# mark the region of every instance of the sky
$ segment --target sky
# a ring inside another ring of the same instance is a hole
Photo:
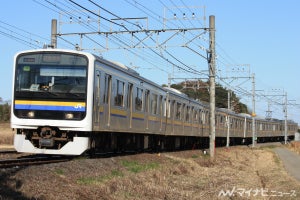
[[[300,123],[300,97],[299,86],[300,62],[299,58],[300,34],[300,2],[296,0],[250,0],[228,0],[224,1],[212,0],[155,0],[151,1],[141,0],[96,0],[92,1],[74,0],[23,0],[9,0],[0,9],[0,39],[1,43],[0,54],[1,61],[0,86],[0,97],[6,101],[12,99],[12,78],[13,58],[16,53],[20,51],[39,48],[46,44],[50,44],[51,19],[58,19],[58,28],[60,33],[88,32],[101,30],[101,32],[126,30],[120,24],[124,24],[127,30],[139,30],[144,29],[153,30],[189,28],[199,28],[189,32],[181,33],[171,32],[126,34],[117,34],[108,37],[95,35],[89,35],[81,40],[79,36],[61,36],[58,40],[58,48],[74,49],[74,44],[78,44],[85,51],[90,51],[107,59],[120,62],[134,69],[143,76],[159,84],[167,84],[170,77],[173,83],[183,81],[179,78],[207,78],[208,68],[206,57],[208,48],[209,33],[200,28],[209,28],[209,15],[215,15],[217,66],[217,82],[233,90],[250,109],[252,108],[251,90],[252,86],[252,80],[248,78],[255,73],[256,113],[263,118],[268,108],[268,102],[274,118],[283,119],[283,93],[288,95],[288,118]],[[118,18],[130,18],[124,22]],[[189,49],[182,46],[188,44]],[[101,17],[99,26],[99,12]],[[69,22],[72,15],[72,23]]]

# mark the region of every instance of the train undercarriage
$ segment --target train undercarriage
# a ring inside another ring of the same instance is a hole
[[[40,127],[37,129],[18,129],[15,138],[15,148],[20,152],[42,153],[49,154],[79,155],[85,152],[92,154],[97,153],[106,153],[110,152],[114,153],[129,152],[142,152],[149,151],[153,152],[168,151],[194,149],[209,149],[209,137],[179,136],[169,136],[153,134],[127,133],[99,132],[84,132],[62,131],[55,127],[45,126],[47,127]],[[237,137],[232,137],[231,136],[229,146],[237,145],[241,145],[243,144],[248,145],[252,144],[252,137],[243,138]],[[267,142],[277,142],[284,141],[284,136],[279,136],[275,137],[259,137],[256,142],[260,143]],[[215,141],[216,147],[226,146],[226,137],[216,137]],[[293,136],[289,136],[289,140],[293,139]]]

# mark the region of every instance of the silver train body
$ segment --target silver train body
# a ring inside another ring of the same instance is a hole
[[[123,139],[134,141],[139,140],[139,146],[143,149],[149,148],[151,141],[151,137],[157,137],[161,139],[165,137],[176,139],[172,140],[164,140],[166,147],[168,141],[173,141],[175,146],[184,145],[185,137],[196,138],[209,138],[209,112],[208,107],[200,102],[189,98],[185,95],[171,88],[164,88],[142,77],[136,72],[121,64],[108,61],[88,53],[76,51],[55,49],[25,51],[16,54],[14,63],[13,84],[13,96],[11,120],[11,127],[17,130],[14,139],[14,146],[18,152],[72,155],[79,155],[91,148],[108,145],[112,148],[117,145],[117,140],[110,136],[114,134],[118,136],[127,135]],[[216,137],[225,139],[227,134],[227,124],[230,124],[230,138],[252,139],[252,120],[250,116],[229,112],[225,109],[216,109]],[[269,121],[261,119],[256,119],[256,132],[257,138],[282,138],[284,134],[284,125],[282,121],[276,120]],[[288,136],[293,136],[298,127],[296,123],[288,122]]]

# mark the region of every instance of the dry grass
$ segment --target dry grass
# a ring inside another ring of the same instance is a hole
[[[8,146],[13,144],[13,137],[14,133],[10,127],[10,125],[11,124],[7,123],[0,122],[0,147]]]
[[[18,198],[55,199],[149,199],[153,200],[160,199],[255,199],[300,199],[300,184],[285,171],[281,162],[270,148],[263,148],[251,149],[247,147],[232,147],[228,149],[224,148],[217,149],[216,159],[213,163],[208,156],[197,150],[156,154],[142,154],[118,157],[91,159],[78,159],[70,162],[53,164],[41,166],[33,166],[15,171],[9,171],[0,177],[0,196],[10,199]],[[221,191],[232,191],[233,195],[222,196]]]
[[[288,148],[300,155],[300,141],[294,141],[290,143],[288,147],[290,147]]]

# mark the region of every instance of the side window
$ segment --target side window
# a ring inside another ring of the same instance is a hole
[[[261,122],[259,125],[259,130],[262,131],[263,129],[263,124]]]
[[[163,105],[164,109],[164,117],[166,117],[170,118],[171,116],[171,108],[172,110],[171,106],[171,102],[169,99],[168,102],[165,98],[163,101],[164,107]]]
[[[127,94],[128,94],[127,97],[127,106],[128,108],[132,108],[132,98],[133,88],[133,84],[132,83],[128,83],[127,91],[128,89]]]
[[[181,103],[177,102],[176,107],[176,112],[175,119],[180,120],[181,118]]]
[[[190,106],[186,106],[186,115],[185,120],[186,122],[190,122]]]
[[[206,119],[205,112],[206,114],[205,110],[201,110],[201,118],[202,124],[206,124]]]
[[[99,106],[100,104],[100,85],[101,75],[100,71],[97,70],[95,74],[94,91],[95,89],[94,96],[94,100],[96,105]]]
[[[104,103],[108,104],[110,96],[111,86],[111,75],[105,74],[105,78],[104,82],[105,80],[104,87],[104,92],[103,103]]]
[[[158,111],[157,107],[158,103],[157,105],[158,99],[158,95],[154,94],[152,94],[151,103],[151,113],[155,115],[158,114]]]
[[[125,83],[123,81],[117,80],[116,83],[117,83],[116,86],[116,93],[114,99],[115,105],[118,106],[124,107],[124,99],[125,87]]]
[[[233,126],[234,128],[235,118],[230,118],[230,127],[232,130]]]
[[[164,102],[163,97],[164,96],[160,95],[159,100],[158,106],[159,104],[158,108],[159,107],[158,113],[159,111],[159,113],[157,114],[162,115],[164,108]]]
[[[198,122],[198,110],[193,107],[192,109],[193,117],[193,122],[196,123]]]
[[[136,93],[137,91],[135,101],[135,110],[140,111],[144,110],[143,109],[143,89],[139,88],[137,88]]]
[[[144,106],[144,108],[145,112],[149,112],[150,106],[150,91],[149,90],[145,90],[145,96],[144,103],[145,101]]]

